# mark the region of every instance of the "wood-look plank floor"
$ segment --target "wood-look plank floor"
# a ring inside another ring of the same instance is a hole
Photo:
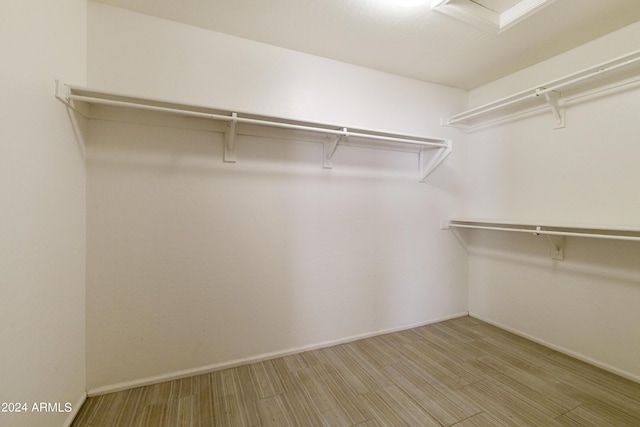
[[[279,426],[445,426],[468,427],[521,426],[640,426],[640,385],[574,359],[470,317],[457,319],[323,349],[311,351],[197,376],[90,398],[84,404],[72,426],[172,426]]]

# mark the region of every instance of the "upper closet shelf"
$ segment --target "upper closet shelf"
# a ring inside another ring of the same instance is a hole
[[[442,223],[441,228],[454,230],[457,229],[473,229],[514,232],[527,233],[537,236],[544,236],[550,244],[555,259],[563,259],[564,255],[563,251],[564,241],[564,237],[579,237],[634,241],[640,241],[640,228],[621,227],[599,226],[576,224],[569,225],[505,221],[482,219],[451,219]]]
[[[418,154],[418,165],[419,181],[421,182],[452,152],[452,141],[449,139],[402,134],[362,128],[353,128],[342,125],[303,121],[244,113],[202,106],[177,103],[118,94],[69,85],[56,81],[56,97],[71,108],[86,116],[90,116],[86,104],[98,104],[119,107],[139,109],[171,114],[226,122],[224,149],[224,162],[236,163],[236,135],[243,133],[237,126],[243,124],[264,127],[272,127],[312,133],[324,134],[323,168],[332,168],[332,158],[338,146],[345,145],[405,152],[412,152]]]
[[[460,113],[443,120],[443,125],[458,127],[467,130],[473,130],[512,117],[515,109],[516,114],[544,108],[549,110],[552,114],[554,119],[554,130],[565,126],[564,103],[560,89],[573,90],[586,85],[587,81],[611,72],[624,69],[637,77],[640,71],[631,67],[640,63],[640,49],[633,52],[582,70],[578,72],[539,85],[529,89]]]

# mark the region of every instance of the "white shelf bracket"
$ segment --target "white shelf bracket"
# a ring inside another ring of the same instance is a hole
[[[543,234],[549,244],[552,250],[552,258],[559,260],[564,260],[564,236],[555,236],[555,238],[547,234]],[[537,225],[535,234],[533,235],[540,236],[541,227]]]
[[[445,146],[435,149],[431,148],[421,147],[419,154],[419,182],[424,182],[429,175],[437,168],[452,151],[452,144],[451,140],[447,140]],[[433,154],[430,156],[427,154]]]
[[[554,91],[547,91],[543,88],[538,88],[536,91],[537,96],[540,96],[540,92],[549,106],[554,117],[555,121],[554,129],[559,129],[565,127],[565,119],[564,108],[561,107],[559,101],[561,95],[560,92]]]
[[[55,80],[55,97],[64,104],[66,105],[66,107],[76,112],[85,117],[89,117],[89,106],[82,103],[75,103],[71,97],[71,88],[67,85],[58,80]]]
[[[55,97],[59,100],[65,104],[70,105],[69,94],[69,87],[58,80],[55,80]]]
[[[233,112],[232,115],[232,120],[227,124],[228,128],[225,132],[225,138],[224,153],[223,162],[234,163],[237,161],[235,149],[236,128],[237,118],[237,113]]]
[[[333,141],[327,141],[323,143],[323,168],[327,169],[331,169],[333,167],[332,162],[332,158],[336,150],[342,139],[348,137],[348,131],[347,127],[342,129],[342,134],[334,138]]]

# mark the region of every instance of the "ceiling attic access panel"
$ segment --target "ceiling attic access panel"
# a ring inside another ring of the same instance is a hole
[[[452,140],[444,138],[407,134],[318,122],[300,121],[294,119],[260,115],[204,106],[186,104],[119,94],[70,85],[56,81],[56,98],[72,109],[87,117],[91,117],[89,106],[93,104],[129,109],[136,109],[216,121],[226,123],[224,143],[224,162],[233,163],[237,162],[236,147],[236,134],[262,136],[270,128],[277,128],[307,133],[324,135],[322,167],[329,169],[333,167],[332,158],[340,145],[413,153],[417,154],[418,181],[422,182],[452,153]],[[262,131],[257,134],[238,130],[240,124],[252,125]]]
[[[432,9],[452,17],[465,23],[490,33],[497,34],[509,28],[534,14],[555,1],[556,0],[434,0],[432,4]]]

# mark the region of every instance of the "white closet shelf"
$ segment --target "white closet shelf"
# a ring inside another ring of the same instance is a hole
[[[324,143],[323,168],[332,168],[332,159],[338,145],[345,145],[405,152],[412,152],[418,154],[418,163],[419,181],[423,182],[428,175],[435,170],[452,151],[452,143],[451,139],[404,134],[318,122],[305,121],[246,113],[198,105],[193,105],[125,95],[66,84],[56,81],[56,97],[68,106],[83,115],[89,117],[88,105],[95,104],[152,111],[169,114],[227,122],[227,130],[225,131],[224,162],[236,163],[235,143],[237,131],[236,125],[241,124],[288,129],[298,131],[325,134],[327,139]]]
[[[441,229],[474,229],[527,233],[539,236],[544,236],[550,244],[555,259],[563,259],[564,237],[577,237],[607,239],[631,241],[640,241],[640,228],[628,227],[597,226],[582,224],[560,224],[525,222],[519,222],[485,219],[460,218],[443,221]]]
[[[479,123],[475,120],[505,110],[509,108],[528,109],[549,108],[555,120],[554,128],[561,128],[565,126],[564,109],[560,89],[569,89],[596,77],[636,64],[640,63],[640,49],[627,54],[582,70],[572,74],[541,84],[534,87],[468,110],[452,116],[443,121],[442,125],[458,127],[468,130],[472,130],[511,117],[506,115]]]

